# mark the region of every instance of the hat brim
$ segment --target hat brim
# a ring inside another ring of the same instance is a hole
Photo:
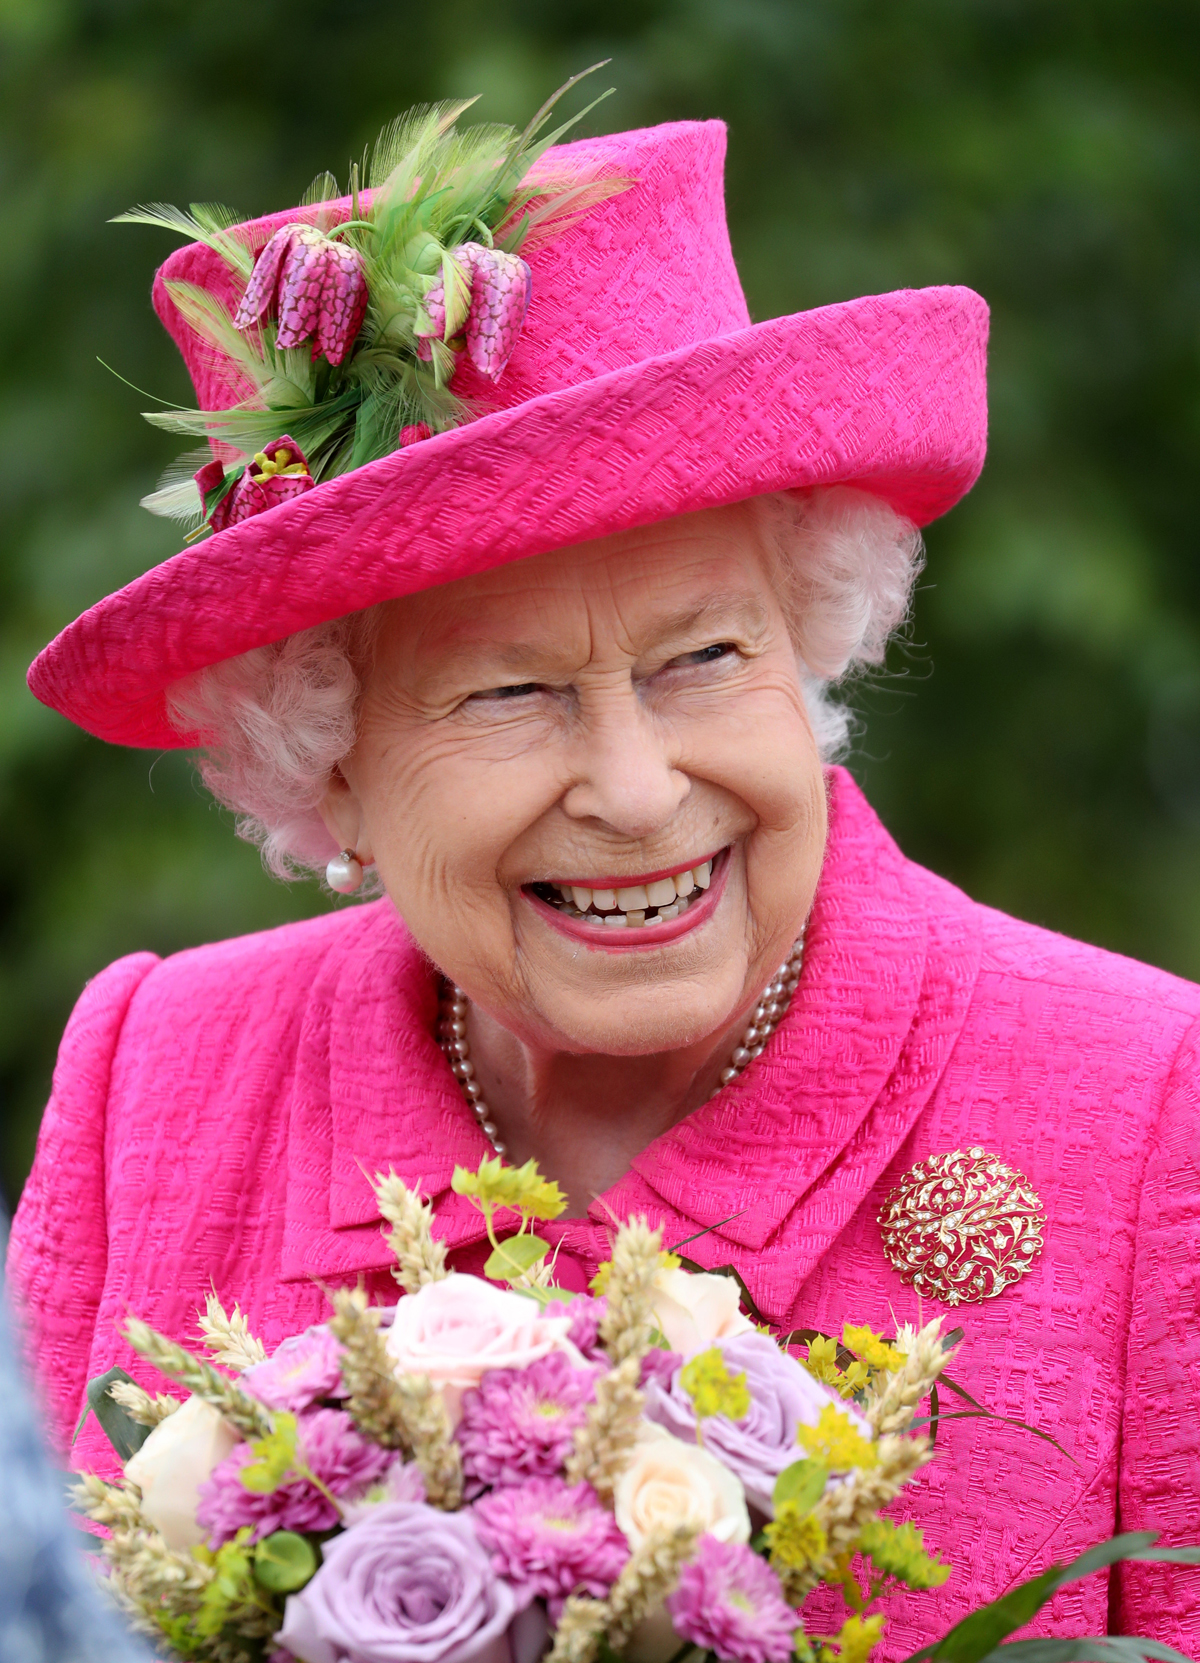
[[[29,686],[37,697],[100,739],[135,747],[174,748],[196,742],[169,724],[164,695],[170,684],[206,666],[362,608],[547,551],[766,492],[850,483],[878,495],[921,526],[947,511],[970,489],[982,467],[986,443],[986,304],[969,288],[941,287],[861,299],[764,322],[552,392],[410,446],[196,543],[94,606],[55,638],[30,667]]]

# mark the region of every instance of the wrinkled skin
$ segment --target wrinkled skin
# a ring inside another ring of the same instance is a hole
[[[575,1211],[620,1175],[640,1148],[709,1095],[757,995],[786,956],[811,906],[825,846],[826,808],[821,761],[805,710],[795,653],[745,505],[680,517],[511,565],[391,603],[365,685],[358,744],[333,778],[322,812],[336,840],[373,862],[419,944],[472,998],[468,1032],[478,1076],[514,1160],[533,1154],[570,1191]],[[608,952],[563,935],[531,903],[522,886],[549,880],[639,876],[688,863],[728,846],[726,885],[712,916],[673,943]]]

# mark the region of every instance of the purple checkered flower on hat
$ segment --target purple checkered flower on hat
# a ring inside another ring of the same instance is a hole
[[[234,486],[217,504],[208,518],[212,531],[217,532],[311,490],[314,484],[304,453],[290,436],[283,435],[256,454]],[[194,477],[202,503],[224,480],[224,466],[215,460],[197,471]]]
[[[521,257],[469,241],[452,249],[452,257],[465,270],[470,282],[470,306],[462,333],[468,355],[479,373],[497,383],[514,349],[526,315],[532,290],[532,275],[528,265]],[[425,297],[424,304],[432,328],[418,332],[418,357],[427,361],[432,356],[430,340],[444,338],[446,323],[445,286],[439,281]]]
[[[233,321],[240,331],[273,317],[278,322],[276,345],[282,348],[298,348],[311,338],[314,357],[322,353],[332,365],[341,365],[360,330],[369,299],[363,259],[356,249],[325,235],[314,227],[291,223],[276,231],[261,251]]]

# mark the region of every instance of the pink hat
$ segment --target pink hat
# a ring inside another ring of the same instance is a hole
[[[723,201],[724,125],[714,122],[673,124],[558,146],[541,161],[589,177],[632,181],[529,254],[530,289],[506,315],[516,342],[498,383],[480,373],[475,349],[459,357],[452,384],[472,418],[317,484],[283,477],[273,496],[248,477],[222,528],[92,607],[42,651],[28,674],[34,695],[98,737],[132,746],[176,747],[188,742],[167,720],[164,690],[197,669],[362,608],[544,551],[762,493],[844,482],[872,492],[921,525],[944,513],[966,493],[982,469],[986,436],[986,305],[966,287],[938,287],[854,300],[752,325],[732,259]],[[234,309],[241,298],[238,281],[213,248],[196,242],[175,252],[157,275],[154,306],[184,355],[203,408],[226,409],[245,397],[246,387],[182,313],[165,284],[184,280]],[[312,208],[285,211],[240,228],[248,248],[263,247],[280,227],[314,220]],[[286,237],[271,244],[271,281],[278,278]],[[263,255],[245,301],[262,302]],[[342,322],[361,302],[344,289]],[[352,212],[347,200],[331,207],[331,222]]]

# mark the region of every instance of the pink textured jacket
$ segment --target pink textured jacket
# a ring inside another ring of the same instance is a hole
[[[883,1198],[914,1161],[975,1144],[1004,1157],[1032,1180],[1046,1211],[1045,1249],[1027,1277],[995,1299],[946,1313],[968,1331],[955,1373],[992,1410],[1043,1427],[1070,1453],[993,1420],[945,1423],[938,1458],[913,1487],[909,1513],[957,1566],[944,1588],[894,1601],[885,1654],[896,1658],[940,1635],[971,1604],[1119,1529],[1157,1528],[1174,1541],[1200,1540],[1200,1072],[1200,987],[985,910],[900,855],[847,775],[833,771],[831,842],[813,914],[804,976],[791,1010],[760,1059],[715,1099],[649,1147],[585,1218],[550,1227],[565,1282],[581,1286],[607,1249],[609,1219],[642,1212],[662,1222],[668,1244],[702,1234],[686,1251],[706,1264],[734,1264],[773,1323],[838,1331],[845,1318],[879,1325],[917,1317],[917,1299],[885,1260],[876,1219]],[[87,986],[66,1034],[34,1169],[14,1225],[11,1264],[54,1422],[65,1441],[78,1416],[85,1380],[119,1362],[150,1383],[116,1329],[129,1309],[176,1337],[190,1337],[210,1279],[226,1301],[239,1300],[269,1345],[322,1317],[325,1284],[365,1278],[381,1300],[396,1295],[364,1171],[389,1166],[433,1195],[455,1264],[482,1265],[478,1219],[447,1189],[455,1163],[475,1164],[487,1150],[434,1043],[435,975],[386,901],[169,958],[139,954],[116,963]],[[1140,1633],[1200,1656],[1200,1571],[1145,1566],[1066,1589],[1031,1634]],[[112,1470],[108,1448],[90,1428],[76,1445],[75,1462]]]

